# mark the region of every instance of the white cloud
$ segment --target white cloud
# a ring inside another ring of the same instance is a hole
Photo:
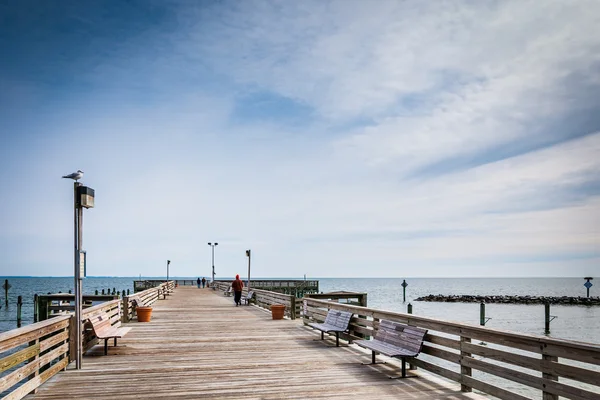
[[[600,78],[594,67],[600,64],[600,41],[592,33],[598,25],[597,2],[408,3],[391,1],[290,3],[279,7],[267,2],[233,2],[233,9],[182,6],[178,31],[160,36],[159,54],[149,51],[155,61],[147,71],[148,99],[120,99],[118,91],[56,114],[56,125],[37,127],[49,137],[10,148],[23,156],[6,166],[31,176],[31,186],[41,188],[48,197],[44,205],[22,200],[23,182],[11,181],[14,186],[2,192],[3,237],[17,238],[9,256],[17,264],[50,262],[69,274],[71,257],[70,192],[56,177],[81,166],[86,172],[86,182],[97,190],[97,208],[86,212],[85,243],[94,264],[104,274],[161,274],[165,258],[173,259],[174,275],[208,275],[209,241],[219,241],[217,274],[232,275],[244,264],[243,249],[253,248],[258,276],[405,276],[407,266],[419,276],[582,274],[598,263],[600,196],[594,189],[600,169],[600,134],[584,125],[581,132],[566,130],[563,125],[580,113],[592,115],[600,105],[595,97]],[[232,118],[237,100],[253,90],[290,98],[316,111],[305,126],[289,126],[277,119],[260,123]],[[90,72],[90,81],[127,85],[137,72],[123,65],[142,66],[149,56],[138,59],[142,42],[124,42],[122,58]],[[18,254],[28,241],[41,251],[24,257]],[[197,67],[207,65],[215,74],[199,81]],[[359,126],[356,121],[370,121],[367,127]],[[154,37],[146,31],[144,43]]]

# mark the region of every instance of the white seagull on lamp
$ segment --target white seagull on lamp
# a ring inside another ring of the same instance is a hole
[[[62,176],[62,178],[72,179],[76,181],[77,181],[82,178],[83,174],[83,171],[79,170],[76,172],[72,173],[68,175]]]

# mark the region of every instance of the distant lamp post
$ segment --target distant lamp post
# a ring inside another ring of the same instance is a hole
[[[590,281],[594,279],[591,277],[585,277],[586,282],[584,284],[587,290],[587,296],[589,299],[590,295],[590,289],[593,285]]]
[[[251,259],[251,250],[249,249],[247,250],[246,251],[246,255],[248,258],[248,274],[247,289],[249,293],[250,291],[250,277]]]
[[[214,249],[218,244],[217,242],[213,243],[212,242],[208,242],[208,245],[211,246],[212,250],[212,284],[214,284],[215,278],[215,274],[214,257]]]
[[[86,252],[82,250],[83,239],[83,208],[93,208],[95,201],[95,190],[85,186],[78,182],[83,176],[83,171],[79,170],[76,172],[62,177],[62,178],[73,179],[74,181],[74,280],[75,314],[75,334],[77,339],[74,344],[75,350],[76,369],[81,369],[82,359],[82,320],[81,316],[82,312],[82,280],[86,275]]]
[[[171,261],[169,260],[167,260],[167,275],[166,280],[168,283],[169,279],[169,266]]]

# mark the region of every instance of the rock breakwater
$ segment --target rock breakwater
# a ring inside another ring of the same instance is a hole
[[[494,303],[513,304],[544,304],[546,303],[562,305],[600,305],[600,297],[582,297],[560,296],[523,296],[491,295],[443,295],[429,295],[415,299],[415,301],[440,302],[484,303],[490,304]]]

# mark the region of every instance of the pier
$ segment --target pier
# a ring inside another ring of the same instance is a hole
[[[185,399],[210,398],[248,399],[253,398],[338,398],[343,397],[385,399],[468,399],[480,397],[461,393],[459,385],[450,385],[430,375],[422,374],[419,379],[391,380],[385,375],[398,369],[392,365],[371,367],[360,364],[369,358],[367,354],[351,347],[335,348],[317,339],[319,335],[302,324],[301,320],[272,320],[269,312],[257,307],[234,307],[232,300],[213,290],[179,287],[167,300],[155,303],[151,323],[129,323],[134,329],[114,347],[109,346],[108,355],[104,357],[102,346],[95,346],[83,357],[83,370],[70,370],[59,373],[27,399],[120,399],[173,397]]]
[[[441,399],[481,399],[487,396],[503,399],[600,399],[600,345],[497,330],[490,328],[387,311],[311,297],[300,299],[280,293],[255,289],[251,306],[235,307],[231,298],[223,295],[226,284],[203,289],[192,286],[175,287],[175,282],[171,281],[147,290],[86,308],[81,315],[84,321],[102,316],[114,326],[125,326],[132,329],[114,347],[111,339],[105,356],[103,340],[99,342],[88,322],[82,328],[85,353],[81,369],[74,369],[72,345],[75,339],[73,317],[66,313],[28,326],[0,334],[0,391],[4,399],[111,399],[155,398],[174,397],[184,399],[208,398],[263,399],[296,398]],[[400,373],[400,360],[381,357],[386,364],[361,365],[370,361],[371,353],[349,342],[355,339],[373,337],[383,319],[428,329],[421,355],[408,361],[415,379],[388,379]],[[335,337],[320,340],[320,334],[305,325],[310,322],[323,320],[329,309],[353,312],[349,331],[341,335],[342,347],[335,347]],[[137,322],[134,303],[152,307],[152,320],[146,323]],[[285,304],[287,319],[273,320],[268,309],[271,304]],[[335,293],[331,298],[349,294]]]

